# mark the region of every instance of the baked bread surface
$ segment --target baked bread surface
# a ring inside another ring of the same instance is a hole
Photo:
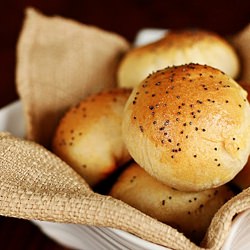
[[[149,75],[139,86],[135,87],[125,107],[122,128],[123,137],[126,145],[133,159],[150,174],[170,187],[185,191],[197,191],[217,187],[231,180],[245,165],[250,151],[250,109],[246,91],[230,77],[217,69],[204,65],[192,64],[175,67],[169,67]]]
[[[223,204],[234,195],[228,186],[224,185],[217,188],[196,192],[182,192],[169,187],[161,183],[151,176],[136,163],[132,163],[121,175],[112,188],[110,195],[123,201],[150,216],[179,230],[195,242],[199,242],[203,237],[214,215]]]
[[[133,87],[138,85],[148,74],[160,69],[170,66],[176,66],[191,63],[196,63],[209,65],[221,70],[233,78],[237,78],[240,71],[240,59],[235,49],[227,40],[212,32],[196,29],[192,30],[181,30],[177,31],[173,30],[168,32],[165,37],[155,42],[146,45],[133,48],[129,51],[127,53],[121,62],[118,72],[118,84],[122,87]]]
[[[55,132],[52,145],[53,152],[70,165],[92,186],[94,186],[98,183],[106,178],[110,175],[120,166],[127,162],[131,158],[122,139],[121,130],[121,126],[124,106],[131,92],[129,89],[118,89],[103,91],[97,94],[90,96],[68,111],[61,120]]]

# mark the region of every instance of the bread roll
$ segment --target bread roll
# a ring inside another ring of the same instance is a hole
[[[111,190],[110,195],[127,203],[148,215],[160,221],[168,224],[177,229],[196,242],[200,241],[204,235],[210,223],[212,218],[218,209],[229,199],[234,195],[232,191],[228,187],[224,185],[217,188],[198,192],[181,192],[167,186],[159,182],[135,163],[133,163],[124,171]]]
[[[171,31],[166,34],[166,36],[158,41],[139,47],[134,48],[128,52],[121,62],[118,72],[118,84],[122,87],[133,87],[139,84],[149,73],[166,67],[176,65],[174,66],[191,63],[207,64],[223,71],[227,74],[234,78],[238,76],[240,69],[239,57],[234,49],[228,41],[216,34],[211,32],[200,30],[182,30],[180,31]]]
[[[240,190],[246,189],[246,188],[250,187],[250,157],[249,157],[247,162],[243,169],[242,169],[232,181],[233,184],[237,186]],[[241,83],[243,88],[248,92],[248,99],[250,102],[250,84],[246,83]]]
[[[184,191],[197,191],[217,187],[233,179],[246,163],[250,150],[250,107],[247,98],[247,92],[231,78],[220,71],[214,68],[197,64],[189,64],[176,67],[170,67],[156,72],[145,79],[139,86],[135,87],[125,107],[122,128],[123,137],[132,158],[150,174],[168,186]]]
[[[132,90],[118,89],[114,89],[109,91],[105,91],[88,97],[76,106],[70,109],[61,120],[55,132],[52,144],[52,148],[53,152],[70,165],[92,186],[94,186],[112,173],[120,166],[129,160],[130,156],[123,142],[121,134],[121,125],[124,106]]]

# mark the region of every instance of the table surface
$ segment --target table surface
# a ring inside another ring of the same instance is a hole
[[[24,13],[24,9],[28,6],[33,6],[48,15],[59,15],[77,20],[82,23],[94,25],[106,30],[112,31],[120,34],[130,41],[132,41],[138,31],[143,28],[150,27],[180,29],[188,27],[193,27],[207,29],[214,31],[221,35],[225,36],[235,34],[244,28],[250,21],[250,1],[237,1],[237,6],[235,1],[213,1],[215,0],[205,1],[193,0],[185,1],[135,0],[118,1],[112,0],[101,1],[93,0],[89,1],[79,0],[72,1],[68,0],[59,0],[49,1],[29,0],[17,1],[11,0],[9,1],[1,1],[0,8],[0,108],[19,98],[15,86],[15,57],[16,45],[18,37],[22,24]],[[30,249],[49,249],[53,250],[66,249],[49,239],[34,225],[28,221],[14,218],[0,217],[0,241],[1,249],[9,250]]]

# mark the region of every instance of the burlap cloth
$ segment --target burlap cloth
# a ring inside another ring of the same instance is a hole
[[[229,231],[235,215],[250,208],[250,189],[246,189],[225,204],[214,217],[201,246],[197,246],[176,230],[142,213],[128,205],[111,197],[93,192],[82,178],[78,175],[64,162],[49,151],[49,144],[51,136],[58,120],[66,109],[87,95],[116,84],[115,74],[120,58],[129,49],[129,44],[121,37],[115,34],[59,17],[47,17],[32,9],[28,9],[17,47],[17,86],[24,109],[24,115],[27,126],[27,135],[25,139],[18,138],[4,132],[0,132],[0,214],[20,218],[110,227],[124,230],[149,241],[174,249],[220,249]],[[250,81],[250,57],[249,53],[250,35],[250,26],[232,38],[243,62],[242,80]]]

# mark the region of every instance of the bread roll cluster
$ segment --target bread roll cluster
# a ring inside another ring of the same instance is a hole
[[[198,243],[202,238],[215,213],[229,198],[233,196],[233,192],[228,190],[227,184],[240,172],[246,163],[250,152],[250,107],[247,97],[247,92],[234,80],[223,72],[209,65],[191,64],[169,67],[154,72],[144,79],[139,85],[135,86],[125,106],[122,127],[123,138],[129,152],[134,160],[143,171],[132,168],[119,179],[111,191],[111,195],[126,202],[150,215],[155,218],[173,226]],[[131,182],[137,178],[137,184],[123,182],[129,172]],[[202,203],[196,202],[191,197],[206,197]],[[171,196],[171,202],[166,202],[166,196]],[[219,196],[211,196],[211,193],[219,192]],[[147,175],[147,181],[143,182],[140,180],[145,179]],[[167,195],[162,198],[161,194]],[[145,177],[136,178],[141,175]],[[170,191],[175,193],[170,195]]]
[[[75,169],[93,188],[123,166],[120,176],[111,185],[110,195],[125,202],[158,220],[175,227],[197,243],[202,239],[216,211],[235,194],[228,185],[246,165],[250,151],[250,107],[247,97],[247,92],[234,80],[240,72],[240,62],[235,50],[226,40],[210,32],[194,30],[181,32],[170,32],[161,40],[148,45],[131,49],[122,60],[118,72],[118,87],[90,96],[68,111],[60,122],[53,138],[52,149],[55,153]]]

